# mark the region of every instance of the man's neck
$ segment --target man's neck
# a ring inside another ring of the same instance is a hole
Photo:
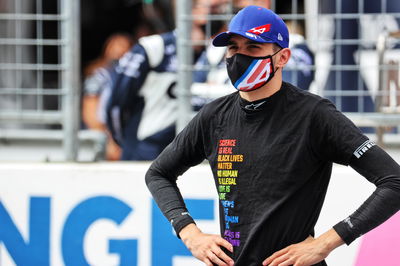
[[[272,79],[266,84],[262,87],[253,91],[247,92],[240,91],[240,96],[244,99],[250,102],[252,102],[269,97],[276,93],[278,91],[279,91],[282,85],[282,79],[278,76],[274,76],[274,78]]]

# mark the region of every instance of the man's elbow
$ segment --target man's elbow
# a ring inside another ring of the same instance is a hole
[[[376,187],[387,188],[397,192],[400,198],[400,173],[397,174],[388,176],[382,179],[376,184],[378,186]]]
[[[145,182],[148,188],[149,188],[149,184],[153,181],[154,181],[154,180],[156,176],[155,171],[150,167],[147,171],[145,175]]]

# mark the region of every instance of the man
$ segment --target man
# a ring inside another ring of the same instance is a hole
[[[107,106],[107,125],[115,141],[120,145],[122,151],[121,160],[152,160],[171,142],[175,135],[176,105],[176,98],[173,93],[173,89],[176,83],[176,55],[175,32],[168,32],[158,35],[153,35],[140,38],[137,44],[132,47],[119,61],[111,73],[112,81],[111,91]]]
[[[134,42],[131,36],[126,34],[118,33],[110,36],[106,41],[101,56],[91,62],[85,69],[85,78],[83,86],[82,107],[82,119],[86,127],[92,130],[97,130],[107,134],[107,140],[105,152],[105,160],[119,160],[121,151],[119,147],[108,134],[106,127],[106,117],[105,106],[110,92],[111,82],[110,73],[116,62],[130,49]]]
[[[134,46],[121,58],[111,74],[113,81],[107,108],[107,125],[113,137],[121,147],[122,151],[121,160],[154,160],[161,152],[175,137],[175,125],[177,118],[177,102],[175,94],[175,88],[177,76],[176,41],[176,31],[166,33],[148,36],[139,39],[138,44]],[[204,40],[205,34],[203,24],[208,22],[203,18],[214,11],[215,7],[226,2],[226,0],[196,0],[192,10],[193,14],[200,18],[193,22],[192,41]],[[195,59],[202,53],[203,47],[195,46]]]
[[[344,243],[349,244],[356,238],[377,226],[400,209],[400,166],[365,136],[327,100],[299,89],[282,81],[282,69],[288,61],[291,53],[288,47],[288,30],[282,19],[270,10],[256,6],[248,6],[239,12],[231,21],[228,31],[218,35],[212,42],[217,46],[227,46],[227,68],[230,79],[239,92],[222,97],[203,107],[197,115],[152,164],[146,175],[147,184],[161,210],[170,221],[176,232],[194,256],[208,265],[232,265],[243,266],[262,265],[285,266],[326,265],[324,260],[333,249]],[[317,238],[313,238],[315,225],[321,209],[331,174],[332,162],[349,165],[378,187],[366,202],[354,213]],[[202,233],[188,213],[176,184],[176,178],[189,168],[205,160],[209,161],[220,198],[221,236]]]

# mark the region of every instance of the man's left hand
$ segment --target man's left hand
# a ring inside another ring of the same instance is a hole
[[[276,252],[265,260],[263,261],[263,265],[276,266],[292,266],[290,265],[299,266],[307,266],[315,264],[323,260],[328,254],[323,252],[319,246],[314,243],[316,240],[310,236],[310,237],[299,243],[291,245],[281,250]]]
[[[262,265],[265,266],[308,266],[313,265],[325,259],[333,249],[339,246],[344,243],[342,240],[333,229],[332,229],[327,232],[316,239],[310,236],[302,242],[295,244],[289,246],[283,249],[276,252],[269,257],[263,261]]]

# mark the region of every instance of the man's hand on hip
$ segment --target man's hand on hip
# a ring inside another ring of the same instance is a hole
[[[267,266],[308,266],[313,265],[325,259],[329,254],[332,250],[344,243],[343,241],[334,229],[330,229],[330,230],[322,235],[316,239],[310,236],[302,242],[295,244],[289,246],[283,249],[276,252],[262,262],[263,266],[269,265]]]
[[[183,228],[180,232],[179,235],[184,243],[191,252],[193,256],[205,263],[208,266],[212,266],[213,263],[219,266],[233,266],[234,262],[229,256],[224,253],[221,247],[223,247],[232,252],[233,252],[233,246],[227,241],[220,236],[216,235],[206,234],[202,233],[196,225],[192,223]]]

